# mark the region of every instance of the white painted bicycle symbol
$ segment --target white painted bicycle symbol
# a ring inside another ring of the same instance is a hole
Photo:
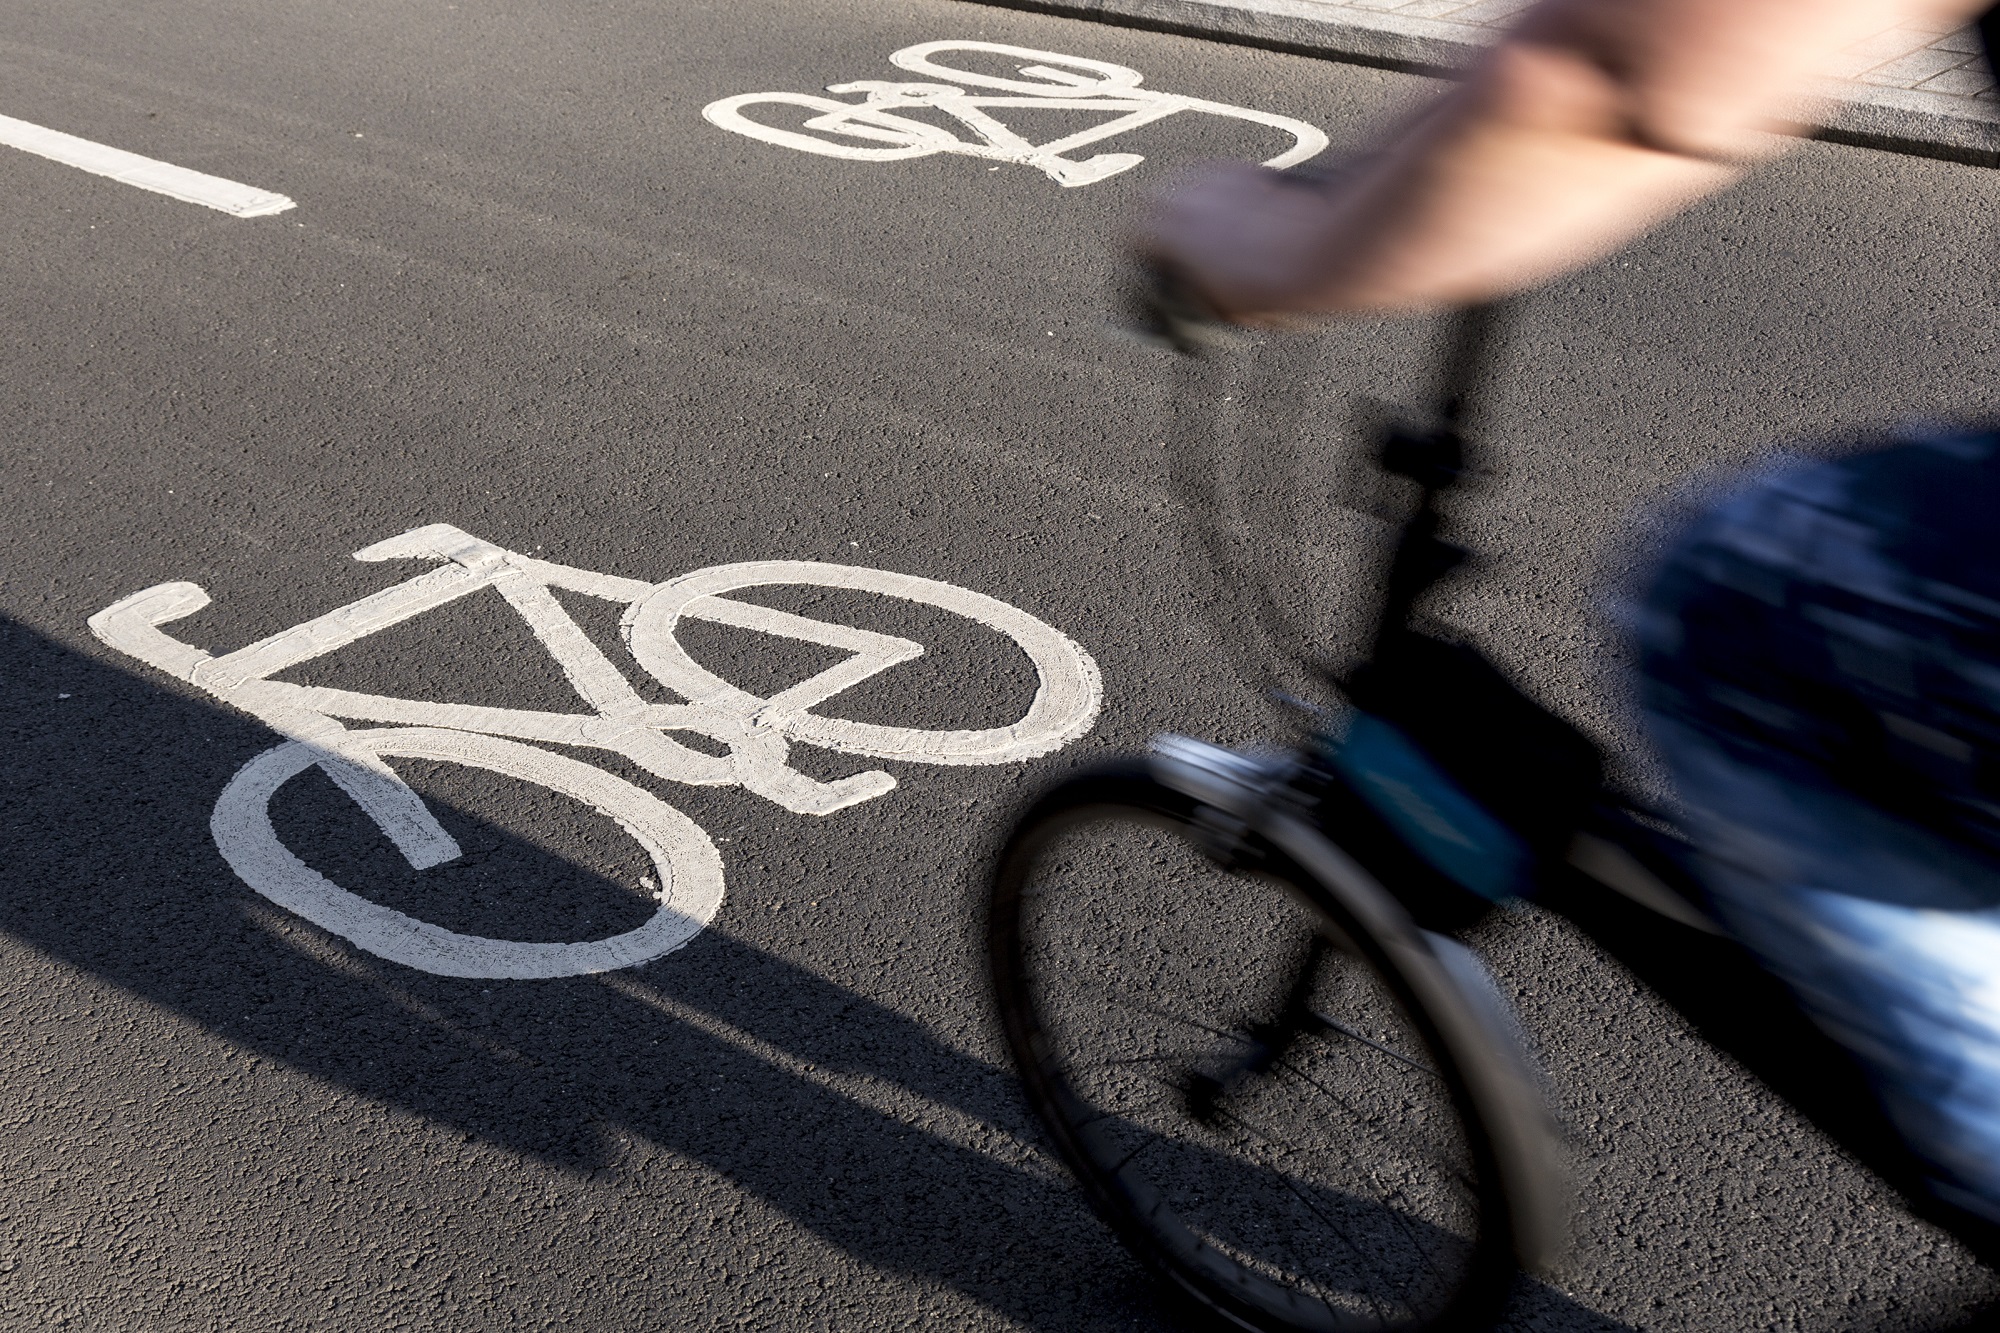
[[[878,162],[952,153],[1033,166],[1066,187],[1086,186],[1144,162],[1141,153],[1104,153],[1077,160],[1065,154],[1183,112],[1197,112],[1263,124],[1291,136],[1292,146],[1263,163],[1272,168],[1289,167],[1313,157],[1329,145],[1325,134],[1306,122],[1248,108],[1143,88],[1140,72],[1103,61],[981,41],[933,41],[898,50],[888,58],[896,67],[950,82],[859,81],[827,86],[828,93],[863,95],[858,102],[790,92],[749,93],[720,99],[703,108],[703,117],[719,127],[769,143],[824,156]],[[1007,107],[1125,113],[1112,119],[1042,145],[1032,144],[989,112]],[[1020,60],[1016,78],[953,68],[932,59],[946,52],[979,52]],[[750,119],[745,109],[770,106],[800,107],[817,112],[796,131]],[[959,121],[971,135],[968,139],[914,116],[896,114],[919,109],[936,110]],[[998,90],[1009,95],[973,94],[969,88]]]
[[[724,869],[714,843],[692,820],[645,789],[585,762],[526,741],[610,751],[663,779],[699,785],[739,785],[795,813],[821,815],[885,794],[897,781],[878,769],[823,783],[788,765],[793,742],[869,757],[942,765],[1000,764],[1049,753],[1090,730],[1102,699],[1097,666],[1079,645],[1032,615],[983,594],[918,576],[810,561],[762,561],[713,566],[656,584],[592,572],[521,555],[437,523],[359,550],[357,560],[429,559],[442,566],[220,657],[170,637],[157,627],[200,611],[211,599],[192,582],[168,582],[127,597],[89,618],[100,640],[261,719],[288,739],[245,763],[218,798],[210,824],[217,846],[234,871],[264,897],[380,957],[445,976],[532,979],[594,973],[646,963],[686,944],[710,922],[723,900]],[[454,762],[538,784],[609,815],[647,851],[658,877],[657,910],[639,927],[604,939],[549,944],[459,934],[362,898],[314,871],[278,839],[268,807],[282,784],[316,766],[360,806],[416,870],[456,860],[461,850],[414,790],[385,762],[392,756]],[[938,607],[1005,634],[1024,651],[1039,676],[1027,713],[1011,725],[979,730],[924,730],[858,722],[814,713],[816,706],[925,650],[911,640],[813,619],[725,596],[775,584],[851,589]],[[500,594],[553,657],[590,712],[560,713],[406,699],[271,680],[276,674],[488,587]],[[843,650],[850,656],[767,699],[744,691],[696,663],[675,636],[686,620],[703,620]],[[624,604],[621,629],[634,661],[685,702],[649,704],[564,609],[554,589]],[[727,753],[716,754],[671,739],[675,731],[708,738]],[[341,719],[391,725],[350,730]]]

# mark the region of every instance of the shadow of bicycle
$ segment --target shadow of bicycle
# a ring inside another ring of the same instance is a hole
[[[244,887],[217,855],[207,827],[217,793],[247,758],[272,743],[261,725],[80,654],[16,623],[0,621],[6,728],[0,931],[196,1023],[227,1045],[570,1173],[627,1171],[635,1144],[698,1165],[859,1263],[956,1290],[1023,1326],[1065,1330],[1118,1327],[1169,1315],[1044,1153],[982,1017],[965,824],[891,812],[844,835],[864,846],[914,819],[913,837],[838,873],[827,854],[744,837],[722,849],[737,882],[715,925],[684,949],[639,970],[532,983],[447,979],[381,961],[281,911]],[[349,802],[301,777],[273,805],[286,843],[329,874],[407,910],[530,933],[610,928],[646,903],[629,865],[592,863],[572,850],[605,831],[592,816],[479,791],[437,812],[468,852],[457,871],[426,881],[389,859]],[[935,901],[943,957],[911,958],[870,928],[865,909],[830,911],[840,892],[927,875],[962,888]],[[1620,1328],[1540,1284],[1523,1284],[1515,1326],[1610,1333]],[[771,884],[800,904],[816,873],[829,879],[809,892],[830,909],[794,935],[768,928]],[[686,1229],[675,1216],[705,1203],[667,1195],[644,1200],[665,1239]],[[716,832],[741,813],[728,792],[710,798],[703,823]],[[174,1114],[201,1114],[198,1091],[188,1105],[153,1109],[150,1119],[171,1137]],[[34,1007],[25,977],[13,1003]],[[507,822],[482,812],[490,795]]]

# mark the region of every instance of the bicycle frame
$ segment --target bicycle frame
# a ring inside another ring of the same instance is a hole
[[[1693,862],[1697,852],[1666,821],[1616,789],[1597,783],[1571,822],[1562,855],[1544,863],[1534,881],[1533,900],[1573,923],[1670,1005],[1707,1043],[1728,1054],[1900,1194],[1912,1211],[1948,1229],[1990,1264],[2000,1265],[2000,1227],[1940,1199],[1925,1185],[1925,1170],[1884,1113],[1860,1064],[1810,1019],[1789,991],[1711,917]],[[1491,308],[1464,311],[1447,365],[1437,425],[1429,430],[1391,429],[1381,443],[1383,469],[1416,482],[1419,493],[1396,533],[1373,633],[1370,664],[1392,659],[1420,633],[1415,622],[1422,596],[1463,562],[1468,552],[1442,539],[1438,500],[1466,471],[1461,426],[1483,369],[1494,321]],[[1172,273],[1157,274],[1143,314],[1146,331],[1190,360],[1216,344],[1200,327],[1202,310],[1179,295]],[[1326,759],[1341,743],[1316,737],[1286,781],[1260,798],[1279,807],[1320,808],[1336,788],[1358,790],[1354,774]],[[1153,768],[1163,781],[1196,795],[1190,766],[1206,769],[1209,784],[1229,778],[1241,758],[1178,738],[1164,738]],[[1485,912],[1487,906],[1461,887],[1457,903],[1439,916],[1435,874],[1426,877],[1411,857],[1400,898],[1418,921],[1451,932]],[[1361,819],[1377,821],[1374,846],[1411,847],[1419,820],[1399,820],[1390,802],[1376,799]],[[1333,684],[1364,710],[1372,703],[1368,663]],[[1440,813],[1433,803],[1420,813],[1435,820]]]

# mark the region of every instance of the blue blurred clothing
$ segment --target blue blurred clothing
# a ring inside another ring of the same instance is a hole
[[[1892,1120],[1929,1167],[1934,1189],[1948,1201],[2000,1223],[2000,436],[1956,434],[1901,440],[1830,462],[1780,461],[1712,499],[1672,542],[1639,612],[1642,697],[1651,729],[1677,785],[1717,914],[1792,989],[1820,1026],[1861,1060]]]

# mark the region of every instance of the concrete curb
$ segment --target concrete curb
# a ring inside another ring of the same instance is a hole
[[[977,3],[1230,42],[1265,49],[1447,78],[1476,58],[1484,44],[1466,39],[1464,26],[1382,12],[1358,19],[1354,10],[1302,0],[968,0]],[[1818,122],[1812,138],[1987,167],[2000,167],[2000,103],[1841,80],[1822,80],[1815,92],[1825,100],[1812,118]]]

